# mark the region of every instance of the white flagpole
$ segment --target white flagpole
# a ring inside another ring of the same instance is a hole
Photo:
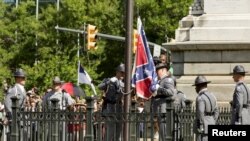
[[[96,94],[95,88],[93,83],[91,83],[91,88],[94,94],[95,96]]]
[[[80,47],[80,35],[78,32],[78,37],[77,42],[78,46],[77,55],[78,59],[78,63],[77,76],[77,86],[79,86],[79,73],[80,65],[80,61],[79,56],[80,58],[80,51],[79,53]]]
[[[77,75],[77,86],[79,86],[79,76],[80,64],[80,60],[78,60],[78,64]]]

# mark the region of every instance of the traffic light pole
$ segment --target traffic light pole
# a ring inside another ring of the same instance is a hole
[[[97,36],[102,38],[107,39],[119,41],[125,41],[125,37],[118,36],[106,34],[101,33],[97,33]],[[87,32],[82,30],[67,28],[56,26],[55,29],[57,30],[71,32],[85,34],[87,34]],[[148,42],[149,45],[153,47],[155,46],[153,45],[156,45],[161,46],[161,50],[166,51],[168,51],[160,45],[156,44],[157,43]]]

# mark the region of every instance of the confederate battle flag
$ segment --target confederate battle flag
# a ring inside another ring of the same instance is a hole
[[[144,30],[142,24],[140,17],[139,16],[137,23],[138,36],[137,37],[137,45],[134,68],[134,72],[133,76],[132,81],[133,86],[136,88],[136,92],[137,96],[138,96],[145,99],[149,99],[154,91],[155,91],[157,82],[157,75],[155,70],[155,66],[148,44]]]

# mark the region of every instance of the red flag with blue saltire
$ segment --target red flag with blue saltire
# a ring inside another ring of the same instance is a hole
[[[132,81],[133,86],[136,88],[136,92],[137,96],[145,99],[149,99],[152,95],[152,94],[156,89],[157,79],[157,75],[155,70],[155,66],[149,47],[142,23],[140,17],[138,17],[137,24],[138,35],[137,38],[138,38],[135,60],[134,72],[133,76]]]

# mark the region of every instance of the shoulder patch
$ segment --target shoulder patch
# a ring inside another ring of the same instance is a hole
[[[199,94],[199,96],[197,96],[197,100],[199,101],[203,99],[202,98]]]
[[[174,82],[172,78],[167,78],[167,81],[171,83],[175,83]]]
[[[237,85],[236,87],[236,91],[241,91],[242,89],[241,90],[241,85]]]
[[[7,93],[11,93],[12,89],[13,88],[9,88],[7,91]]]
[[[197,96],[196,101],[197,102],[202,101],[204,100],[200,97],[202,96]]]
[[[14,93],[16,89],[15,86],[10,88],[9,88],[7,92],[7,94]]]

